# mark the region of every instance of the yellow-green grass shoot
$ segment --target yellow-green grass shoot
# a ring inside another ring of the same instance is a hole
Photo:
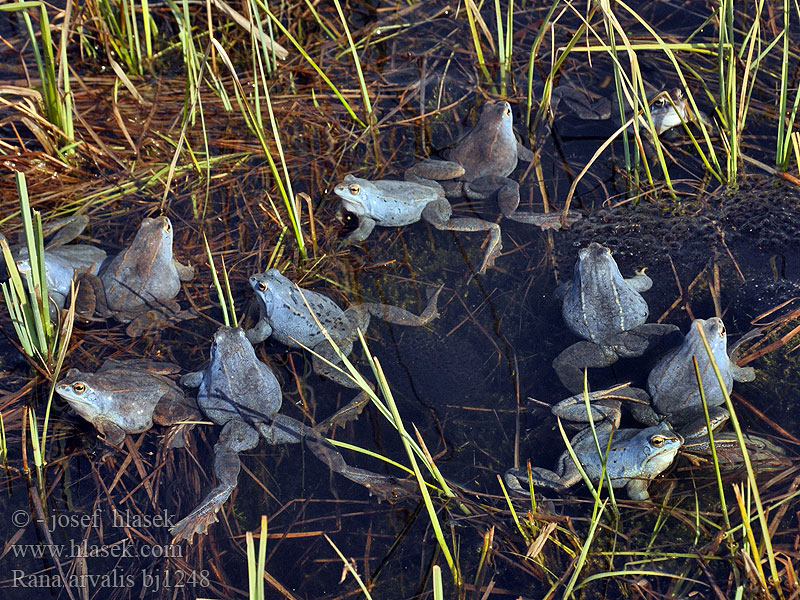
[[[212,277],[212,281],[216,290],[219,302],[223,315],[223,321],[226,326],[238,327],[238,324],[236,315],[234,302],[231,293],[227,273],[224,267],[224,260],[223,263],[223,274],[226,290],[224,294],[218,277],[214,260],[205,233],[203,233],[203,238],[206,254]]]
[[[235,69],[226,51],[216,39],[211,39],[212,43],[226,67],[232,75],[237,99],[242,110],[242,114],[251,130],[256,136],[263,152],[268,161],[272,175],[288,213],[298,249],[304,260],[307,256],[299,221],[299,216],[283,152],[276,121],[272,110],[268,87],[263,79],[263,89],[269,111],[273,134],[273,138],[276,143],[281,161],[284,178],[282,178],[271,152],[261,122],[260,111],[254,110],[250,103]]]
[[[7,465],[7,441],[2,412],[0,412],[0,461],[3,465]]]
[[[480,20],[485,30],[485,25],[483,22],[478,9],[473,0],[466,0],[464,4],[467,16],[472,39],[474,45],[477,61],[483,75],[487,81],[491,81],[491,76],[486,65],[481,44],[477,26],[477,20]]]
[[[779,586],[780,580],[771,541],[770,533],[752,465],[750,459],[739,422],[719,368],[713,357],[711,349],[702,327],[698,323],[697,328],[722,392],[726,407],[730,415],[730,421],[736,435],[742,455],[747,474],[747,479],[752,491],[762,535],[762,541],[770,567],[772,581]]]
[[[377,150],[376,124],[370,99],[369,94],[363,74],[360,60],[345,16],[340,4],[339,0],[334,0],[334,4],[343,27],[356,71],[367,121],[368,125],[372,130],[373,136],[373,140]]]
[[[249,600],[264,600],[265,596],[264,591],[264,574],[266,558],[267,528],[267,517],[262,515],[260,524],[259,543],[258,553],[256,554],[254,546],[254,537],[251,531],[246,532],[246,545],[249,591]]]
[[[69,70],[66,60],[66,40],[61,45],[62,49],[59,55],[59,72],[62,77],[62,86],[58,83],[55,67],[55,57],[53,51],[53,42],[50,32],[50,25],[45,4],[39,0],[0,4],[0,12],[18,12],[22,14],[32,47],[43,90],[45,112],[47,119],[63,133],[65,144],[73,143],[74,139],[74,130],[72,116],[72,99],[69,84]],[[28,9],[38,9],[41,40],[41,49],[36,37]]]
[[[325,538],[342,561],[345,569],[357,582],[364,596],[368,600],[372,600],[371,594],[364,583],[362,579],[351,563],[339,549],[327,534],[323,534]]]

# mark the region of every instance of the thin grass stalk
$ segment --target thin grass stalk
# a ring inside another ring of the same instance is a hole
[[[275,15],[273,14],[262,0],[255,0],[264,12],[278,28],[289,40],[328,86],[354,120],[362,127],[366,129],[367,125],[360,119],[338,89],[324,72],[308,54],[302,46],[291,34]]]
[[[733,488],[735,496],[740,512],[743,526],[748,544],[750,547],[750,552],[758,574],[760,582],[764,591],[769,595],[767,580],[759,554],[759,547],[756,542],[753,530],[750,524],[750,511],[745,505],[738,484],[734,483]]]
[[[149,0],[141,0],[141,5],[143,22],[143,26],[145,46],[145,51],[148,61],[152,61],[153,56],[152,39],[152,17],[149,8]]]
[[[533,103],[533,91],[534,69],[535,57],[545,33],[551,29],[550,20],[555,12],[556,8],[561,4],[561,0],[554,0],[544,18],[543,23],[536,35],[530,49],[528,62],[527,75],[526,112],[526,128],[530,129],[531,125],[531,115]],[[545,84],[547,93],[543,93],[542,104],[546,104],[544,100],[550,93],[552,85],[552,76],[555,70],[551,70],[550,74],[547,78]],[[578,41],[573,38],[574,44]],[[592,7],[592,12],[596,9]]]
[[[777,133],[776,164],[785,169],[788,159],[786,133],[787,131],[791,132],[791,127],[787,128],[785,123],[789,80],[788,74],[789,60],[789,47],[791,40],[789,35],[790,19],[790,0],[783,0],[782,6],[783,10],[783,42],[781,62],[781,68]],[[733,0],[725,0],[731,4]]]
[[[602,487],[603,481],[606,481],[611,502],[616,513],[617,510],[615,496],[613,488],[612,480],[605,467],[608,458],[614,431],[613,428],[606,443],[606,449],[601,448],[594,421],[588,389],[588,369],[584,369],[584,381],[583,396],[584,404],[587,415],[588,425],[592,433],[598,458],[602,461],[602,471],[599,480],[598,490]],[[595,509],[598,504],[595,503]]]
[[[528,540],[528,534],[524,529],[517,514],[510,497],[504,484],[502,477],[498,473],[497,477],[500,487],[510,511],[513,519],[518,530],[524,539]],[[532,481],[529,470],[529,482]]]
[[[58,329],[57,350],[57,357],[50,382],[43,426],[41,445],[43,457],[46,457],[47,437],[49,426],[50,413],[57,383],[66,355],[68,351],[74,323],[75,311],[76,291],[74,281],[70,282],[70,305],[65,313],[64,322]]]
[[[433,568],[432,579],[433,577],[433,596],[434,600],[444,600],[444,596],[442,576],[441,567],[438,565],[434,565]]]
[[[211,273],[213,284],[216,290],[219,302],[223,315],[223,321],[226,326],[231,326],[231,322],[229,316],[224,295],[218,278],[214,261],[205,233],[203,233],[203,240],[207,258]],[[233,309],[231,312],[235,315],[235,311]]]
[[[440,548],[451,571],[455,585],[460,588],[462,582],[460,570],[454,560],[446,541],[429,493],[412,448],[408,442],[410,438],[404,426],[389,386],[377,357],[372,355],[371,361],[374,366],[380,388],[392,415],[392,419],[397,429],[416,477],[421,494],[436,538]]]
[[[507,62],[508,58],[502,17],[502,12],[500,6],[500,0],[495,0],[494,4],[497,35],[497,55],[500,79],[500,88],[502,93],[505,93],[506,88],[507,68]]]
[[[735,431],[746,469],[749,482],[751,486],[759,522],[762,532],[762,539],[770,567],[772,581],[778,585],[780,579],[771,542],[770,534],[754,473],[741,428],[727,389],[718,366],[715,361],[705,333],[698,322],[697,327],[705,349],[709,356],[710,362],[721,389],[730,418],[731,425]]]
[[[609,500],[605,500],[600,506],[600,510],[595,514],[591,520],[589,530],[585,541],[581,548],[581,552],[576,563],[572,574],[566,586],[562,597],[566,600],[571,596],[587,558],[596,530]]]
[[[7,441],[2,412],[0,412],[0,461],[3,465],[7,465]]]
[[[358,584],[364,596],[368,600],[372,600],[371,594],[358,573],[354,568],[351,563],[338,548],[327,534],[323,534],[325,538],[342,561],[345,569],[350,575],[352,575]]]
[[[346,19],[341,7],[339,0],[334,0],[334,4],[343,27],[356,71],[368,125],[373,130],[373,139],[377,149],[377,139],[374,134],[377,134],[374,114],[365,80],[363,74],[359,57]],[[366,52],[366,44],[364,49]]]
[[[230,309],[232,322],[234,327],[238,327],[238,324],[235,310],[235,306],[231,288],[225,263],[224,256],[220,256],[221,260],[223,277],[227,302]]]
[[[477,61],[482,73],[487,81],[491,81],[491,76],[486,65],[481,45],[480,38],[477,28],[475,17],[473,13],[473,9],[475,6],[472,0],[465,0],[464,6],[467,15],[468,23],[475,50]]]
[[[692,359],[705,419],[707,432],[718,490],[718,494],[720,499],[720,509],[722,513],[726,529],[730,530],[730,522],[726,502],[723,483],[715,444],[713,431],[710,420],[710,417],[696,356],[692,355]]]

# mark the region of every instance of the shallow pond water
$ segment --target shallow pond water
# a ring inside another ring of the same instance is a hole
[[[334,297],[341,306],[360,301],[383,302],[421,312],[428,292],[443,284],[438,319],[422,328],[391,326],[374,319],[366,335],[371,352],[379,358],[407,428],[415,425],[443,475],[457,488],[468,512],[452,504],[439,511],[467,582],[475,580],[483,536],[494,527],[490,565],[463,594],[480,597],[491,579],[495,595],[543,598],[555,574],[571,569],[569,552],[548,544],[542,564],[519,559],[527,544],[513,522],[497,478],[518,459],[549,469],[565,448],[548,406],[568,395],[552,372],[552,358],[577,339],[565,328],[553,291],[570,276],[579,249],[596,240],[610,248],[626,277],[645,266],[656,285],[646,294],[651,317],[687,329],[692,319],[722,315],[732,341],[751,330],[754,318],[800,292],[800,195],[787,184],[752,175],[731,195],[709,183],[682,132],[666,143],[679,197],[626,199],[619,142],[602,155],[580,187],[573,203],[584,219],[567,231],[551,232],[501,219],[504,253],[485,275],[474,276],[483,252],[484,234],[442,232],[422,222],[397,229],[377,228],[365,243],[347,248],[340,243],[355,222],[336,223],[332,186],[346,174],[397,178],[416,160],[447,146],[471,125],[488,97],[499,97],[499,87],[480,82],[465,17],[454,18],[432,2],[411,18],[394,16],[393,6],[353,6],[348,18],[378,35],[400,21],[414,26],[370,45],[362,57],[380,125],[374,141],[357,130],[333,97],[323,94],[296,60],[276,79],[273,94],[294,188],[311,196],[317,247],[303,263],[288,232],[283,238],[270,203],[279,204],[268,168],[241,121],[207,99],[211,154],[227,157],[213,173],[207,201],[205,181],[189,169],[179,172],[164,208],[174,223],[176,256],[199,270],[177,298],[198,316],[131,342],[117,323],[78,324],[67,365],[94,371],[105,358],[140,356],[176,362],[187,372],[205,366],[210,338],[221,319],[199,233],[206,233],[216,260],[225,259],[238,312],[252,326],[252,294],[246,277],[267,267],[279,242],[276,263],[301,284]],[[7,373],[1,407],[8,437],[9,467],[2,504],[6,517],[0,586],[14,598],[33,598],[50,588],[60,597],[57,563],[74,588],[86,587],[100,598],[165,597],[246,597],[244,532],[257,529],[261,514],[268,516],[268,597],[335,598],[359,594],[351,577],[341,584],[342,563],[322,534],[327,534],[361,574],[374,579],[376,597],[408,598],[427,593],[432,562],[443,566],[427,516],[416,498],[381,504],[363,488],[333,474],[302,447],[260,445],[244,454],[238,488],[207,536],[190,544],[172,542],[167,525],[186,515],[212,486],[213,447],[221,428],[209,424],[195,427],[190,450],[163,451],[161,428],[127,438],[124,452],[113,451],[60,400],[54,406],[44,513],[36,517],[36,482],[26,483],[22,409],[31,375],[9,349],[2,356]],[[650,485],[656,506],[622,502],[619,519],[602,524],[588,571],[609,570],[602,551],[688,553],[715,540],[719,506],[711,470],[680,458],[672,471]],[[150,116],[131,103],[121,109],[142,127],[141,172],[97,176],[106,199],[91,205],[90,238],[111,253],[125,246],[144,215],[158,212],[163,188],[140,185],[138,193],[112,197],[115,186],[152,175],[147,162],[173,151],[145,128],[166,129],[182,108],[182,88],[166,76],[160,84],[144,85]],[[799,381],[795,355],[783,348],[750,363],[759,373],[755,383],[736,385],[737,411],[746,430],[773,437],[778,431],[744,404],[749,403],[793,435],[799,434],[792,404]],[[540,152],[542,184],[560,208],[575,174],[616,126],[558,114],[553,125],[532,132]],[[277,369],[284,394],[283,413],[306,422],[322,420],[347,403],[355,394],[311,372],[309,354],[268,341],[256,350]],[[541,522],[556,522],[559,542],[576,553],[591,510],[590,494],[580,484],[563,497],[547,492],[539,507]],[[372,406],[355,422],[331,432],[331,437],[407,463],[397,434]],[[54,198],[29,174],[37,208],[53,213],[90,190],[89,166],[56,177]],[[656,357],[642,357],[589,373],[593,389],[629,380],[642,386]],[[705,19],[695,7],[684,7],[677,19],[665,4],[648,3],[643,16],[676,36],[685,35]],[[608,60],[597,56],[590,69],[574,60],[569,75],[603,96],[609,88]],[[506,88],[521,132],[524,115],[526,58],[521,50],[513,62],[514,85]],[[521,164],[512,176],[520,181],[523,206],[543,210],[537,170]],[[544,12],[520,10],[515,17],[515,45],[529,48]],[[500,219],[496,202],[456,200],[454,215]],[[681,556],[642,567],[700,578],[694,559]],[[330,57],[330,76],[342,88],[357,89],[348,56]],[[788,489],[794,468],[787,463],[780,481],[765,473],[763,495],[772,498]],[[401,471],[348,449],[349,463],[398,476]],[[788,552],[794,516],[781,520],[774,541]],[[629,589],[625,581],[608,584],[601,592],[611,599]],[[670,580],[651,577],[648,585],[658,592],[675,591]],[[27,396],[35,406],[44,406],[45,387],[41,384]],[[731,576],[728,561],[711,567],[720,582]],[[653,55],[650,79],[658,79],[666,61]],[[202,147],[202,135],[190,129],[187,136],[194,151]],[[92,96],[80,96],[79,110],[91,114]],[[93,94],[109,98],[111,85],[98,83]],[[752,140],[770,129],[761,120],[753,126]],[[356,365],[368,373],[361,349],[355,349]],[[697,532],[693,529],[695,506],[704,514]],[[522,518],[531,501],[514,500]],[[770,151],[765,144],[750,149],[758,157]],[[541,90],[541,73],[536,67],[534,89]],[[313,235],[306,209],[304,234]],[[668,73],[658,86],[676,85]],[[558,27],[576,27],[567,15]]]

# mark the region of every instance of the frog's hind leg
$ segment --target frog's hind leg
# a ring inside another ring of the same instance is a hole
[[[235,488],[238,480],[238,476],[241,466],[239,456],[240,452],[254,448],[259,443],[259,434],[253,427],[241,420],[232,420],[225,425],[215,446],[214,474],[217,480],[217,485],[192,512],[172,527],[171,532],[176,538],[186,539],[191,542],[195,533],[206,534],[209,525],[218,521],[216,514]]]
[[[288,416],[276,414],[271,422],[259,424],[259,430],[264,438],[271,444],[284,443],[298,443],[304,441],[317,458],[327,465],[331,470],[354,482],[364,486],[372,492],[391,500],[408,495],[410,488],[405,487],[402,482],[393,477],[382,475],[347,464],[341,453],[326,439],[319,432]]]
[[[462,231],[466,232],[489,231],[489,240],[481,266],[478,273],[483,274],[487,268],[494,266],[495,259],[499,256],[502,249],[500,226],[496,223],[476,218],[451,218],[452,209],[450,204],[445,198],[427,205],[421,216],[439,230]]]
[[[347,374],[346,368],[342,364],[339,356],[329,342],[325,341],[313,349],[314,353],[312,360],[313,369],[316,373],[350,389],[361,389],[360,385]],[[343,421],[354,420],[358,416],[369,401],[369,394],[362,390],[354,399],[339,412],[343,415]],[[345,356],[349,355],[352,349],[352,341],[334,340],[334,342]],[[368,381],[367,386],[374,390],[374,386]],[[369,316],[367,313],[367,323]]]
[[[443,286],[440,286],[432,296],[422,314],[416,315],[404,309],[391,305],[376,303],[364,303],[350,308],[347,312],[351,314],[362,314],[367,313],[388,323],[410,326],[422,326],[426,325],[438,316],[437,301]]]
[[[620,356],[610,347],[602,347],[589,341],[580,341],[562,351],[554,360],[552,364],[560,381],[573,395],[583,391],[584,373],[584,368],[600,368],[609,366],[615,363]]]

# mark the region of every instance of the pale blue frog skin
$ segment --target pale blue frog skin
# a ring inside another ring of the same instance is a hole
[[[753,381],[755,377],[754,369],[738,367],[729,357],[727,351],[727,336],[724,322],[716,316],[708,319],[697,319],[691,324],[682,344],[661,358],[649,374],[647,385],[651,398],[651,405],[631,405],[631,411],[636,419],[645,424],[651,424],[665,417],[688,441],[694,442],[707,437],[707,428],[692,358],[696,359],[712,426],[715,430],[728,419],[729,413],[724,407],[724,397],[699,332],[699,327],[704,332],[728,394],[732,389],[734,381],[743,382]]]
[[[132,242],[106,265],[101,268],[98,276],[85,275],[80,280],[91,288],[96,300],[96,311],[103,317],[113,317],[123,323],[131,323],[125,331],[132,337],[136,337],[156,323],[180,317],[180,306],[175,299],[181,289],[181,282],[191,280],[194,276],[194,269],[177,261],[173,255],[173,231],[170,219],[163,215],[156,218],[144,218]]]
[[[358,329],[365,333],[372,315],[390,323],[411,326],[423,326],[438,316],[436,304],[441,287],[431,298],[422,314],[418,316],[398,307],[374,303],[359,304],[343,310],[327,296],[311,290],[301,289],[275,269],[269,271],[251,276],[250,283],[259,301],[260,317],[256,325],[247,331],[247,337],[254,344],[271,338],[292,348],[309,348],[335,365],[340,363],[339,357],[325,337],[320,327],[320,323],[345,356],[350,354]],[[357,389],[359,385],[315,355],[313,359],[314,371],[347,387]]]
[[[519,184],[508,177],[516,168],[519,160],[530,162],[533,158],[533,153],[519,143],[514,134],[511,105],[504,100],[485,104],[476,126],[445,155],[448,160],[425,159],[406,170],[405,179],[418,182],[437,181],[456,181],[456,185],[447,190],[448,197],[464,196],[476,200],[483,200],[496,196],[503,216],[514,221],[536,225],[544,229],[558,229],[581,217],[578,213],[570,212],[564,224],[559,213],[543,214],[517,211],[520,201]]]
[[[218,520],[216,514],[235,488],[241,466],[239,453],[256,447],[262,437],[270,445],[305,442],[315,455],[334,471],[386,497],[395,498],[405,493],[405,488],[393,478],[347,465],[339,452],[315,430],[292,418],[279,413],[282,403],[282,393],[278,382],[271,369],[257,358],[251,345],[242,329],[222,326],[216,331],[211,348],[209,366],[202,371],[186,374],[180,382],[188,387],[198,387],[198,405],[211,420],[224,427],[215,446],[214,472],[217,484],[193,511],[170,529],[176,538],[185,539],[191,542],[195,533],[206,534],[208,526]]]
[[[170,363],[157,362],[136,359],[127,361],[106,361],[96,373],[81,372],[77,369],[69,369],[56,386],[56,392],[82,417],[94,425],[111,445],[120,446],[126,433],[139,433],[149,430],[154,423],[161,425],[173,425],[181,421],[191,421],[199,419],[200,415],[195,404],[187,400],[179,386],[165,375],[179,372],[179,367]],[[182,447],[185,443],[185,436],[192,425],[176,425],[166,436],[168,447]]]
[[[44,236],[56,232],[45,247],[44,258],[46,283],[51,301],[50,308],[51,318],[55,317],[58,310],[64,307],[71,288],[71,281],[77,281],[83,273],[96,275],[106,259],[106,251],[88,244],[69,244],[81,234],[90,221],[86,215],[73,215],[52,222],[43,227]],[[30,270],[27,246],[21,244],[12,251],[18,270],[23,274]]]
[[[346,238],[348,242],[361,242],[369,236],[375,226],[396,227],[415,223],[422,219],[441,230],[463,231],[467,232],[488,231],[490,238],[478,273],[484,273],[487,268],[492,267],[502,248],[500,226],[495,223],[476,218],[451,218],[452,208],[441,185],[434,181],[421,182],[393,180],[370,181],[347,174],[342,183],[335,186],[334,193],[342,199],[342,208],[358,217],[359,227]]]
[[[630,500],[649,500],[648,486],[650,481],[670,466],[683,442],[682,438],[665,423],[642,429],[623,429],[613,430],[612,423],[605,421],[596,425],[599,444],[603,454],[612,435],[605,466],[606,472],[614,488],[625,487]],[[532,480],[534,487],[543,486],[562,492],[581,480],[581,475],[569,454],[566,450],[560,457],[554,471],[536,467],[532,468]],[[571,445],[587,475],[594,484],[598,483],[601,476],[604,456],[598,453],[592,431],[587,427],[572,438]],[[526,469],[511,469],[505,473],[505,484],[518,494],[528,495],[528,478]]]
[[[650,289],[652,281],[643,271],[628,279],[623,277],[609,250],[598,243],[594,243],[580,250],[572,281],[563,288],[562,316],[568,328],[583,339],[562,351],[552,363],[559,378],[566,388],[575,394],[583,389],[584,369],[610,366],[622,357],[637,357],[663,344],[666,337],[679,331],[675,325],[646,323],[650,310],[640,292]]]

